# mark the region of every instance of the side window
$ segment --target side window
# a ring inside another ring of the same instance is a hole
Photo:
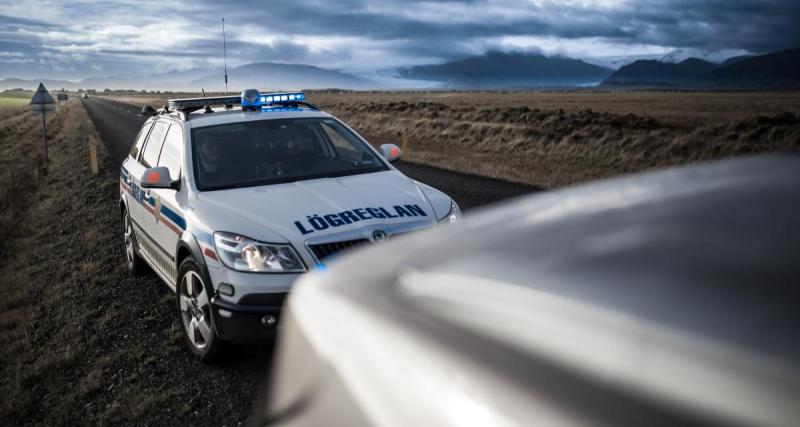
[[[147,168],[154,167],[157,163],[165,135],[169,126],[167,123],[162,122],[158,122],[154,124],[146,143],[142,155],[141,163]]]
[[[182,128],[177,125],[171,125],[167,133],[158,162],[158,166],[167,167],[170,173],[171,178],[175,180],[179,178],[181,169],[181,157],[183,142]]]
[[[143,126],[134,143],[131,147],[130,155],[133,159],[137,159],[140,151],[145,141],[149,131],[152,126],[152,121],[151,123],[147,123]]]

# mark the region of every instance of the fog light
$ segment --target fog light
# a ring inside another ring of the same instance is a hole
[[[219,293],[226,296],[234,296],[235,292],[234,286],[226,283],[221,283],[219,286]]]
[[[270,327],[274,326],[277,322],[277,318],[275,316],[271,315],[266,315],[261,318],[261,322],[262,326],[266,327]]]

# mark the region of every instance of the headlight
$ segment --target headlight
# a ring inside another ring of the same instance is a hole
[[[224,265],[232,269],[240,271],[272,273],[304,272],[306,270],[300,258],[291,245],[274,244],[259,242],[236,234],[221,232],[217,232],[213,234],[216,251]]]
[[[443,224],[447,223],[452,224],[457,223],[461,221],[462,215],[459,206],[454,202],[456,201],[451,201],[451,206],[449,214],[443,218],[439,220],[439,224]]]

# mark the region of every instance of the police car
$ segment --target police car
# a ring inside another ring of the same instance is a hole
[[[121,168],[120,201],[128,270],[139,274],[147,263],[176,294],[175,306],[189,350],[206,362],[214,359],[225,342],[269,339],[276,331],[282,302],[296,279],[311,269],[324,269],[326,263],[348,249],[446,223],[459,222],[460,208],[448,195],[405,176],[390,164],[402,157],[399,147],[389,143],[376,150],[343,122],[306,102],[304,93],[263,93],[249,88],[239,96],[169,100],[169,106],[157,111],[145,106],[143,113],[149,115]]]

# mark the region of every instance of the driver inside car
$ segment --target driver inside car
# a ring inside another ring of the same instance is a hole
[[[288,140],[286,145],[289,161],[301,161],[320,156],[320,147],[313,135],[307,127],[295,126],[291,126],[287,131]]]

